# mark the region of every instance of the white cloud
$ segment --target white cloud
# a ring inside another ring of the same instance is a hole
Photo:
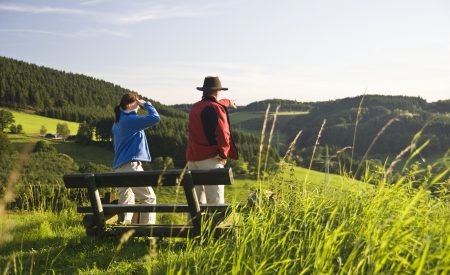
[[[63,36],[67,37],[68,35],[63,33],[48,31],[44,30],[28,29],[0,29],[0,32],[13,33],[26,33],[39,34],[50,35],[59,36]]]
[[[143,22],[170,18],[191,17],[201,16],[208,7],[197,7],[177,6],[157,5],[138,7],[140,8],[134,7],[134,9],[124,10],[118,13],[116,12],[108,12],[69,8],[46,6],[20,5],[12,3],[4,3],[0,5],[0,12],[11,12],[37,14],[63,14],[87,16],[104,24],[120,24],[124,25],[138,24]],[[81,3],[81,5],[88,6],[109,1],[110,0],[89,0]]]
[[[77,32],[72,36],[77,37],[90,37],[94,36],[103,35],[118,37],[125,38],[129,36],[127,34],[123,32],[115,31],[107,29],[86,29]]]
[[[194,17],[201,16],[202,12],[197,9],[190,9],[192,8],[177,6],[179,7],[157,6],[149,7],[142,11],[132,11],[127,14],[119,15],[115,15],[112,17],[110,17],[112,23],[123,24],[134,24],[141,23],[147,21],[162,19],[170,18],[189,17]]]
[[[56,7],[42,6],[37,6],[23,5],[11,4],[5,3],[7,4],[0,4],[0,11],[11,12],[27,13],[40,14],[47,13],[64,14],[68,14],[79,15],[88,14],[88,11],[86,11],[78,9],[73,9]]]
[[[9,33],[22,33],[39,34],[57,36],[71,38],[76,38],[91,37],[95,36],[104,35],[119,37],[127,37],[127,34],[121,32],[104,29],[86,29],[78,31],[74,33],[66,33],[50,31],[45,30],[29,29],[0,29],[0,32]]]
[[[86,6],[95,5],[107,2],[109,2],[112,0],[90,0],[82,2],[79,4]]]

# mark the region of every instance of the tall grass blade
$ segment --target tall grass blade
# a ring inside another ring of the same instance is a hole
[[[415,145],[416,144],[412,144],[408,146],[398,154],[395,158],[391,163],[384,176],[384,181],[386,181],[389,176],[393,171],[393,170],[397,163],[399,163],[404,155],[413,149],[414,149]]]
[[[267,147],[267,151],[264,164],[263,175],[266,173],[267,166],[269,154],[270,152],[271,144],[275,127],[278,113],[280,106],[281,105],[278,105],[275,111],[271,128]]]
[[[400,118],[396,117],[391,119],[390,119],[380,130],[372,141],[361,160],[355,173],[355,176],[357,176],[362,166],[362,165],[367,158],[372,148],[388,127],[393,123],[400,120],[398,119]]]
[[[354,131],[353,135],[352,150],[351,154],[350,165],[349,170],[350,168],[350,174],[352,173],[352,169],[354,154],[354,152],[356,141],[357,128],[359,123],[360,117],[362,111],[362,107],[367,90],[367,87],[362,97],[358,107],[357,114],[356,118]]]
[[[268,116],[270,108],[270,104],[268,104],[265,114],[265,116],[261,132],[261,137],[259,151],[258,158],[257,177],[257,182],[259,182],[261,186],[260,179],[261,163],[261,162],[263,147],[264,147],[265,135],[266,127],[268,119]],[[261,188],[260,189],[261,191]]]
[[[316,139],[311,158],[308,169],[306,173],[303,187],[303,191],[306,192],[306,185],[310,170],[311,170],[313,161],[315,157],[315,153],[318,146],[321,135],[326,123],[326,119],[324,119],[322,123]]]
[[[284,156],[283,157],[281,162],[286,162],[287,159],[289,162],[289,158],[294,149],[297,142],[297,141],[301,135],[303,130],[300,130],[294,138],[290,144]]]
[[[3,198],[0,198],[0,219],[5,214],[8,203],[12,202],[14,198],[14,189],[20,177],[23,166],[28,159],[30,154],[34,148],[35,142],[29,142],[23,146],[18,158],[16,162],[14,167],[10,173],[6,182],[6,185],[4,189],[4,193]],[[15,223],[10,223],[7,227],[6,225],[2,228],[0,228],[1,235],[0,236],[0,246],[12,240],[12,236],[10,233],[13,229]]]

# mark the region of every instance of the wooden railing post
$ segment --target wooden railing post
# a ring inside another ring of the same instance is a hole
[[[89,198],[93,209],[94,219],[94,225],[96,226],[96,230],[97,234],[101,234],[104,231],[105,227],[105,218],[101,201],[98,189],[95,182],[95,178],[94,174],[87,174],[85,180],[86,180]]]
[[[185,193],[186,198],[189,209],[189,211],[191,218],[192,225],[194,226],[195,231],[194,235],[199,235],[201,232],[201,213],[200,206],[195,190],[195,186],[194,186],[192,178],[190,174],[186,173],[183,178],[183,186]]]

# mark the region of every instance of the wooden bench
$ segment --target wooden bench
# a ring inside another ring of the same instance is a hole
[[[226,213],[230,208],[231,204],[212,204],[200,205],[194,189],[194,185],[230,185],[234,182],[231,167],[205,170],[185,170],[179,169],[113,173],[95,173],[70,174],[63,177],[66,188],[86,188],[91,206],[77,206],[78,213],[87,213],[83,220],[88,235],[101,236],[108,234],[115,235],[120,235],[130,230],[135,230],[134,236],[169,237],[193,237],[202,233],[202,218],[205,212]],[[120,187],[141,187],[144,186],[160,187],[173,186],[181,186],[184,190],[187,204],[120,205],[108,203],[102,203],[99,193],[99,188]],[[189,213],[191,223],[178,225],[120,225],[106,226],[106,217],[126,212],[140,213],[144,212],[171,213]],[[216,227],[213,231],[219,235],[227,228]]]

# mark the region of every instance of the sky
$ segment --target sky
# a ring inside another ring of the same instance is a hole
[[[236,100],[239,106],[266,99],[278,98],[302,101],[322,101],[367,94],[419,96],[430,102],[450,98],[450,0],[396,0],[358,1],[248,0],[166,0],[124,1],[102,0],[0,0],[0,55],[68,72],[79,73],[112,82],[166,104],[194,103],[202,96],[195,88],[202,85],[205,76],[219,76],[224,87],[230,88],[221,96]]]

